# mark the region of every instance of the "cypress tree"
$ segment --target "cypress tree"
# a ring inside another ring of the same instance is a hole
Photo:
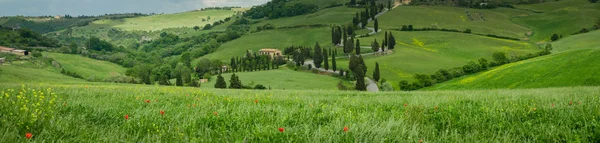
[[[380,78],[379,64],[376,62],[375,70],[373,72],[373,77],[376,82],[378,82]]]
[[[372,51],[377,52],[379,51],[379,44],[376,39],[375,40],[371,45],[371,47]]]
[[[342,37],[341,43],[342,42],[344,44],[346,44],[347,40],[348,37],[347,32],[346,32],[343,30],[341,30],[343,36]]]
[[[396,44],[395,39],[391,32],[389,33],[391,34],[389,34],[387,43],[388,49],[394,49],[394,48]]]
[[[323,55],[322,50],[319,45],[318,42],[317,42],[314,48],[314,52],[313,61],[316,68],[321,68],[321,67],[323,60]]]
[[[376,17],[374,21],[374,26],[375,32],[378,32],[379,31],[378,27],[379,29],[378,25],[378,21]]]
[[[357,82],[356,81],[355,89],[359,91],[366,91],[366,86],[364,78],[364,73],[360,72],[356,72],[358,73],[355,73],[356,78]],[[363,70],[362,67],[364,66],[359,64],[357,67],[357,70],[361,71]]]
[[[336,38],[335,33],[335,28],[333,27],[331,27],[331,38],[332,44],[336,45],[334,44],[336,44],[335,36]]]
[[[232,73],[230,80],[230,84],[229,88],[234,89],[240,89],[242,88],[242,84],[241,81],[240,81],[238,76],[234,73],[233,75]]]
[[[328,57],[329,53],[327,49],[323,49],[323,53],[322,51],[323,54],[322,54],[324,62],[324,68],[327,70],[329,70],[329,62]]]
[[[337,50],[336,49],[333,53],[332,51],[332,70],[335,71],[337,70],[336,59]]]
[[[224,79],[221,75],[220,73],[217,78],[216,84],[214,86],[215,88],[219,88],[223,89],[226,88],[226,83]]]
[[[355,51],[357,55],[358,55],[362,54],[360,52],[360,47],[361,49],[360,44],[360,43],[359,39],[356,39],[356,44]]]

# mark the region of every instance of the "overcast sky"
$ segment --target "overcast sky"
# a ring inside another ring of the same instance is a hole
[[[23,15],[28,16],[51,15],[63,15],[67,14],[75,16],[80,15],[101,15],[109,13],[131,13],[135,12],[140,13],[174,13],[187,11],[206,7],[225,6],[240,6],[245,7],[263,4],[271,0],[0,0],[0,16],[8,16]]]

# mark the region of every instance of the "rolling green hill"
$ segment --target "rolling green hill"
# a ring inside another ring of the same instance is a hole
[[[553,43],[555,48],[555,53],[550,55],[505,65],[477,74],[456,79],[427,88],[427,90],[454,89],[483,89],[506,88],[533,88],[556,87],[585,86],[600,86],[600,66],[596,66],[600,63],[600,41],[596,38],[600,36],[600,31],[596,31],[590,33],[578,35],[566,38]]]
[[[71,72],[74,72],[81,75],[86,79],[90,78],[95,79],[99,79],[101,80],[107,77],[117,75],[122,75],[125,73],[126,69],[116,64],[104,61],[95,60],[77,55],[64,54],[56,53],[44,53],[45,57],[50,57],[54,59],[59,62],[64,69]]]
[[[17,62],[19,63],[14,63],[10,65],[0,65],[0,82],[3,83],[36,83],[80,83],[87,82],[84,80],[70,77],[66,75],[61,74],[60,71],[50,68],[41,68],[27,62]]]
[[[212,24],[216,21],[222,20],[228,17],[230,17],[236,13],[232,10],[207,10],[203,11],[197,11],[187,12],[172,14],[165,14],[142,17],[122,19],[113,20],[109,20],[105,19],[92,22],[88,27],[97,28],[116,28],[126,30],[134,30],[151,31],[164,29],[168,28],[189,27],[199,26],[202,27],[207,24]],[[207,21],[203,21],[204,18]]]
[[[239,76],[241,81],[245,85],[252,83],[264,85],[265,87],[277,90],[337,90],[337,84],[339,81],[339,79],[330,76],[313,74],[313,73],[294,71],[281,66],[281,69],[264,71],[250,72],[246,72],[236,73],[237,76]],[[211,81],[207,83],[201,85],[201,88],[214,88],[216,81],[217,77],[213,76]],[[232,74],[224,74],[222,75],[227,83],[229,87],[229,81]]]
[[[471,29],[473,33],[488,34],[518,38],[527,38],[526,34],[532,31],[525,27],[517,24],[511,21],[511,18],[521,15],[531,14],[532,12],[521,10],[504,8],[488,9],[468,9],[455,7],[433,6],[402,6],[394,9],[383,15],[378,18],[380,29],[400,29],[404,25],[412,25],[416,28],[426,28],[430,27],[437,28],[455,29],[460,30]],[[470,20],[466,13],[468,10],[474,21]],[[369,22],[369,26],[373,26],[373,22]],[[480,13],[483,15],[483,19],[481,18]]]
[[[271,24],[276,27],[293,26],[301,25],[324,24],[328,25],[331,24],[335,24],[339,25],[344,24],[348,22],[351,22],[353,17],[354,17],[356,12],[359,12],[363,9],[352,8],[348,8],[344,6],[337,7],[324,9],[314,13],[303,15],[291,17],[281,18],[270,20],[265,20],[258,23],[252,25],[252,30],[255,30],[257,26],[262,26],[266,24]]]
[[[543,42],[550,41],[550,37],[554,34],[562,35],[566,37],[581,30],[583,28],[590,28],[596,24],[600,18],[600,4],[592,4],[585,0],[565,0],[565,1],[545,3],[532,5],[527,6],[533,9],[542,8],[547,12],[535,14],[531,14],[530,16],[520,17],[514,19],[515,22],[532,28],[535,32],[531,40],[533,42]]]
[[[404,32],[394,31],[392,32],[396,39],[397,44],[392,54],[383,56],[369,56],[363,57],[368,68],[367,76],[371,76],[376,62],[379,62],[382,77],[390,81],[393,85],[397,85],[400,80],[412,80],[414,74],[420,73],[423,74],[432,74],[440,69],[445,69],[457,67],[465,65],[468,61],[476,61],[481,58],[485,58],[491,61],[493,52],[505,52],[511,55],[522,55],[539,51],[538,47],[526,42],[500,39],[468,34],[448,32]],[[361,44],[367,46],[376,38],[380,43],[383,38],[383,33],[378,35],[360,39]],[[348,70],[348,59],[339,59],[337,62],[338,66]]]

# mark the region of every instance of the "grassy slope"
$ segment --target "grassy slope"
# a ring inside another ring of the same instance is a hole
[[[549,41],[552,34],[557,34],[565,36],[565,37],[577,32],[583,28],[591,28],[600,18],[600,4],[592,4],[585,0],[562,0],[558,2],[552,2],[525,6],[530,9],[538,10],[547,12],[538,14],[534,14],[524,17],[515,18],[514,21],[532,28],[535,32],[534,36],[531,38],[532,42]]]
[[[45,56],[50,57],[54,59],[59,62],[64,69],[68,71],[74,72],[81,75],[85,78],[92,77],[96,78],[103,79],[112,75],[123,74],[125,73],[126,69],[116,64],[104,61],[95,60],[77,55],[64,54],[56,53],[44,53]]]
[[[519,55],[538,51],[537,47],[527,42],[515,41],[491,38],[487,37],[468,34],[445,32],[402,32],[394,31],[393,34],[397,40],[397,45],[393,54],[384,56],[369,56],[365,57],[365,62],[368,67],[368,76],[371,76],[374,68],[375,62],[379,62],[382,78],[389,79],[394,86],[401,80],[412,80],[412,76],[417,73],[432,74],[442,68],[446,69],[465,65],[469,61],[475,61],[481,58],[485,58],[491,61],[492,54],[499,51],[506,52],[510,55]],[[375,36],[360,39],[362,44],[366,46],[372,42],[375,37],[380,43],[383,38],[383,34],[379,34]],[[341,59],[337,61],[339,67],[347,69],[348,63],[347,59]]]
[[[61,142],[244,142],[403,142],[488,142],[567,142],[571,141],[592,142],[598,140],[599,109],[598,87],[561,88],[522,90],[446,91],[373,93],[306,91],[295,91],[199,90],[195,88],[186,88],[132,85],[92,85],[87,88],[83,85],[58,85],[37,84],[26,87],[38,90],[50,89],[56,93],[58,105],[53,107],[54,119],[37,121],[38,125],[28,130],[16,128],[13,117],[1,125],[0,135],[6,142],[26,142],[24,135],[27,131],[33,134],[32,142],[56,141]],[[7,112],[11,109],[18,111],[21,106],[15,107],[10,106],[10,101],[18,101],[11,92],[10,98],[0,98],[0,111]],[[0,83],[0,90],[4,91],[8,88],[20,90],[20,84]],[[30,113],[14,112],[16,117],[28,117]],[[277,128],[285,128],[284,133],[279,132]],[[348,131],[344,132],[343,127],[348,127]],[[125,114],[129,116],[128,120],[124,119]],[[34,98],[32,94],[26,98]],[[150,100],[150,104],[143,101]],[[164,115],[159,114],[162,109]]]
[[[600,67],[596,65],[600,64],[600,41],[596,38],[600,36],[600,31],[596,31],[591,33],[574,36],[563,39],[553,43],[555,48],[554,54],[529,60],[509,64],[481,73],[456,79],[428,88],[428,90],[447,89],[479,89],[502,88],[533,88],[554,87],[577,86],[600,86]]]
[[[323,45],[327,45],[324,43],[330,43],[331,31],[329,28],[297,28],[295,29],[271,30],[255,33],[241,37],[241,38],[225,43],[215,52],[202,57],[203,58],[213,59],[217,59],[229,62],[230,58],[234,56],[243,56],[247,50],[252,50],[254,53],[263,48],[270,48],[283,49],[290,46],[314,46],[317,41]]]
[[[80,79],[74,78],[61,74],[60,75],[60,71],[48,68],[40,68],[36,67],[29,63],[20,64],[4,65],[0,66],[0,83],[81,83],[86,81]]]
[[[117,28],[125,30],[142,30],[144,31],[159,30],[167,28],[190,27],[198,26],[202,27],[207,24],[211,24],[218,20],[222,20],[233,15],[235,11],[229,10],[209,10],[205,11],[201,11],[187,12],[172,14],[155,15],[151,16],[133,18],[113,20],[103,20],[95,21],[88,26],[90,27],[97,28],[104,27]],[[206,19],[210,16],[211,19],[206,21],[202,21],[202,19]]]
[[[343,6],[339,6],[341,7],[336,7],[332,8],[324,9],[315,13],[291,17],[275,19],[273,20],[266,20],[259,23],[253,25],[251,29],[255,30],[257,26],[261,26],[267,24],[267,23],[275,25],[276,27],[291,26],[300,25],[323,24],[337,24],[339,25],[351,22],[353,17],[354,17],[356,12],[359,12],[363,9],[349,8]]]
[[[474,16],[478,13],[482,13],[487,21],[470,21],[467,16],[464,8],[436,6],[404,6],[392,10],[378,18],[380,29],[399,29],[404,25],[412,25],[416,28],[433,27],[462,30],[471,29],[473,33],[490,34],[513,37],[520,38],[525,38],[526,33],[531,31],[529,29],[520,25],[513,23],[510,19],[518,15],[531,13],[531,12],[520,10],[504,8],[499,8],[490,10],[484,9],[466,9],[473,15],[476,20],[480,18]],[[370,22],[369,25],[372,26],[374,22]]]
[[[315,4],[316,5],[320,7],[318,8],[323,8],[327,7],[331,5],[344,4],[350,2],[350,0],[296,0],[288,3],[288,5],[293,5],[297,3],[311,4]]]
[[[248,85],[252,82],[263,85],[269,89],[269,85],[272,89],[285,90],[337,90],[337,86],[336,86],[339,81],[339,79],[330,76],[322,75],[317,75],[312,73],[304,72],[299,72],[288,69],[282,66],[281,69],[264,71],[252,72],[236,73],[244,85]],[[216,81],[217,77],[213,76],[211,81],[207,83],[201,85],[202,88],[214,88]],[[222,74],[229,86],[229,80],[232,74]]]

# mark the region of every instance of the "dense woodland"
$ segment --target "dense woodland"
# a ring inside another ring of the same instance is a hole
[[[59,42],[56,40],[45,37],[38,33],[25,28],[15,29],[7,27],[0,26],[0,45],[3,46],[15,48],[38,47],[59,47]]]
[[[285,17],[289,17],[299,15],[316,12],[318,10],[318,6],[313,4],[304,4],[300,3],[292,4],[294,5],[287,3],[290,1],[286,0],[272,0],[266,4],[259,6],[254,7],[245,13],[244,16],[249,17],[253,19],[257,19],[264,18],[273,19]]]

